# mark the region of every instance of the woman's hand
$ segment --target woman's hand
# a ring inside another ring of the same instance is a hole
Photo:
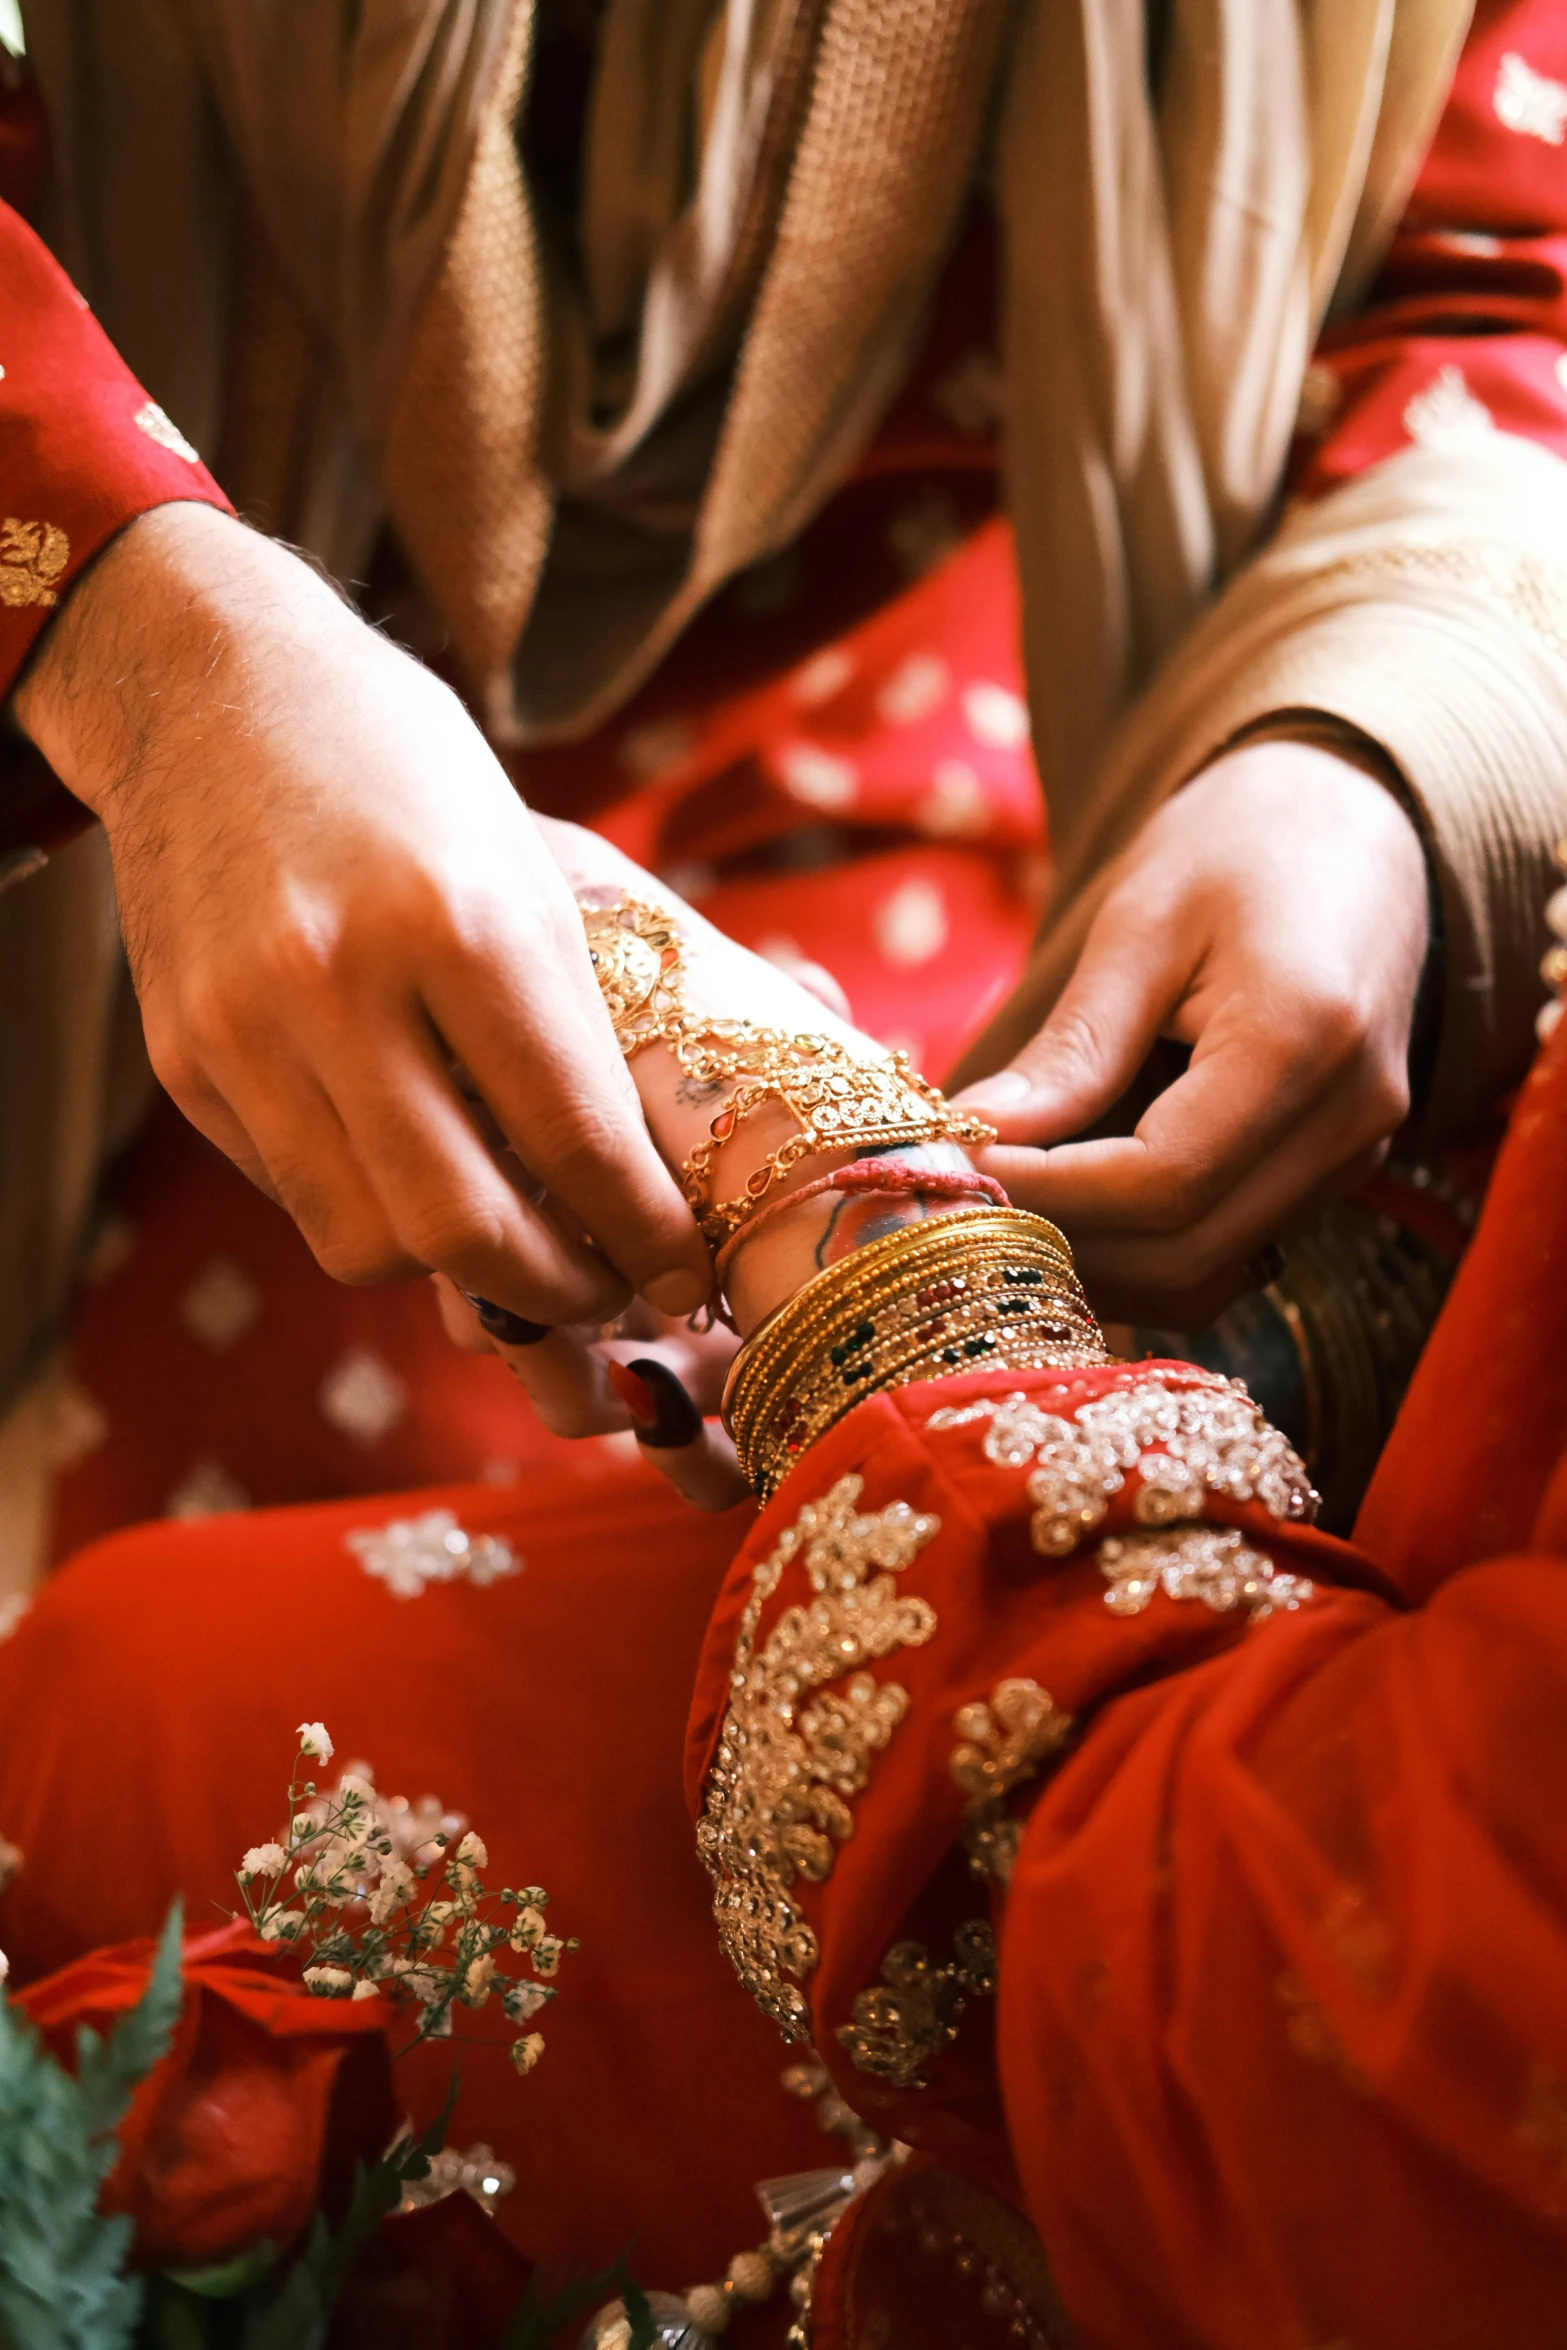
[[[1248,1284],[1247,1258],[1373,1169],[1407,1112],[1409,1035],[1429,930],[1424,855],[1412,822],[1389,789],[1344,757],[1292,741],[1240,747],[1192,781],[1152,818],[1123,857],[1072,978],[1042,1030],[1010,1068],[969,1088],[960,1101],[995,1122],[1002,1139],[976,1162],[1005,1185],[1016,1204],[1053,1218],[1065,1231],[1094,1304],[1108,1318],[1198,1327]],[[1152,1102],[1129,1137],[1069,1142],[1117,1101],[1161,1035],[1192,1046],[1189,1069]]]
[[[459,1346],[499,1353],[527,1393],[547,1428],[573,1438],[634,1430],[648,1459],[698,1508],[725,1509],[749,1495],[727,1434],[702,1416],[717,1409],[736,1338],[722,1325],[703,1335],[636,1305],[607,1333],[601,1323],[549,1328],[498,1309],[497,1303],[443,1280],[438,1285],[443,1321]],[[793,1032],[829,1033],[867,1062],[886,1058],[883,1050],[792,977],[733,943],[603,839],[573,826],[543,819],[540,828],[576,900],[607,904],[626,894],[676,916],[682,937],[684,1001],[689,1009]],[[725,1286],[739,1331],[747,1332],[821,1268],[828,1252],[856,1245],[840,1227],[844,1202],[818,1197],[768,1219],[735,1255]],[[717,1101],[715,1089],[691,1086],[669,1049],[651,1045],[629,1063],[649,1130],[672,1169],[706,1138]],[[767,1104],[739,1124],[720,1152],[715,1178],[720,1197],[734,1196],[770,1150],[797,1129],[782,1105]],[[855,1151],[851,1148],[805,1161],[770,1196],[779,1201]],[[964,1163],[957,1150],[939,1145],[926,1154],[935,1163]]]
[[[189,1118],[291,1213],[325,1270],[348,1282],[380,1281],[431,1269],[522,1314],[552,1321],[615,1313],[632,1288],[677,1313],[706,1295],[708,1256],[676,1184],[654,1148],[598,995],[572,896],[522,804],[455,696],[351,614],[303,562],[215,509],[190,504],[161,507],[131,523],[71,592],[15,698],[16,717],[66,783],[103,818],[113,857],[120,914],[155,1071]],[[451,1077],[455,1058],[530,1172],[560,1206],[552,1216],[503,1179]]]

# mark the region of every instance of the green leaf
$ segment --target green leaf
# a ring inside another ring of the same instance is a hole
[[[595,2275],[569,2277],[549,2301],[541,2300],[536,2280],[532,2280],[508,2322],[498,2350],[549,2350],[557,2335],[571,2321],[613,2299],[621,2299],[633,2326],[628,2350],[652,2350],[656,2339],[654,2321],[644,2294],[628,2274],[624,2255]]]
[[[123,2118],[138,2084],[168,2050],[183,1999],[182,1960],[183,1908],[177,1899],[168,1912],[146,1991],[104,2044],[85,2026],[78,2034],[76,2078],[89,2124],[95,2135],[112,2131]]]
[[[627,2350],[654,2350],[656,2339],[655,2321],[645,2293],[635,2280],[626,2275],[621,2298],[631,2325],[631,2332]]]
[[[118,2154],[113,2134],[138,2084],[167,2047],[180,2002],[180,1911],[170,1913],[147,1991],[106,2042],[88,2031],[79,2036],[79,2074],[74,2077],[50,2055],[29,2019],[0,1997],[0,2336],[9,2350],[127,2350],[143,2303],[143,2281],[123,2274],[133,2232],[129,2216],[103,2217],[97,2199]]]

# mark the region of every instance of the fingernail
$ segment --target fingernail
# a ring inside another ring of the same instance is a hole
[[[626,1365],[615,1359],[606,1362],[607,1375],[614,1390],[637,1421],[646,1427],[652,1427],[657,1420],[658,1406],[652,1391],[644,1379]]]
[[[638,1442],[655,1449],[676,1449],[692,1444],[702,1433],[702,1417],[680,1380],[664,1364],[652,1358],[640,1358],[625,1366],[648,1392],[654,1408],[651,1423],[637,1426]]]
[[[706,1302],[711,1286],[710,1278],[691,1270],[676,1268],[655,1277],[644,1286],[643,1295],[659,1310],[672,1316],[689,1314]]]
[[[979,1081],[953,1097],[953,1106],[983,1112],[987,1110],[1003,1111],[1014,1107],[1031,1093],[1031,1085],[1027,1077],[1015,1070],[1003,1070]]]
[[[535,1344],[550,1335],[550,1326],[538,1324],[519,1316],[500,1305],[464,1290],[461,1294],[474,1309],[485,1331],[505,1345],[523,1347]]]

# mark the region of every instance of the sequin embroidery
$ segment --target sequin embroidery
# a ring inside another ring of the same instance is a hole
[[[996,1953],[992,1929],[986,1920],[972,1920],[956,1928],[953,1959],[938,1966],[924,1945],[908,1940],[890,1947],[882,1963],[882,1981],[855,1996],[849,2023],[836,2029],[835,2037],[845,2047],[857,2069],[903,2089],[924,2088],[927,2063],[957,2037],[958,2028],[971,1997],[993,1995],[996,1983]]]
[[[975,1872],[1004,1887],[1009,1884],[1024,1825],[1007,1811],[1007,1798],[1013,1789],[1036,1776],[1041,1762],[1061,1750],[1073,1727],[1073,1716],[1055,1704],[1048,1692],[1030,1678],[1001,1681],[988,1701],[968,1704],[957,1711],[953,1726],[959,1740],[949,1763],[953,1779],[968,1798],[960,1837]]]
[[[863,1669],[870,1660],[931,1639],[936,1615],[926,1599],[901,1594],[894,1580],[939,1530],[939,1519],[898,1501],[864,1515],[856,1510],[864,1479],[851,1473],[806,1507],[756,1568],[737,1636],[730,1699],[697,1833],[699,1852],[715,1883],[714,1908],[720,1939],[745,1988],[791,2039],[809,2039],[807,2002],[797,1984],[818,1964],[817,1938],[791,1893],[797,1879],[822,1883],[853,1826],[851,1800],[867,1786],[873,1755],[886,1745],[910,1705],[906,1690]],[[802,1565],[815,1597],[785,1609],[758,1650],[756,1634],[762,1610],[796,1560]]]

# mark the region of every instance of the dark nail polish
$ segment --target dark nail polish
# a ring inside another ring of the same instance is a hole
[[[657,1414],[649,1426],[637,1425],[638,1442],[655,1449],[681,1448],[694,1442],[702,1432],[702,1417],[680,1380],[660,1360],[639,1357],[626,1367],[650,1390]]]
[[[607,1376],[616,1393],[638,1423],[645,1428],[651,1428],[656,1424],[658,1413],[657,1401],[648,1383],[627,1365],[611,1357],[606,1363]]]
[[[530,1346],[550,1335],[550,1326],[532,1322],[491,1301],[464,1290],[463,1296],[473,1306],[485,1331],[505,1345],[516,1347]]]

